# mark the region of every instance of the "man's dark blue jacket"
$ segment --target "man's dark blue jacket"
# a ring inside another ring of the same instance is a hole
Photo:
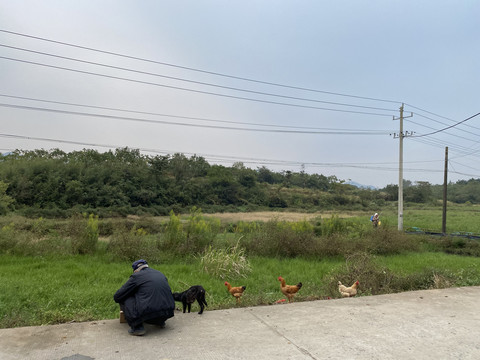
[[[174,316],[175,303],[172,294],[168,281],[164,274],[157,270],[146,267],[137,272],[132,274],[127,282],[115,293],[114,298],[115,302],[124,304],[124,312],[129,324],[135,326],[147,321],[162,318],[166,319]]]

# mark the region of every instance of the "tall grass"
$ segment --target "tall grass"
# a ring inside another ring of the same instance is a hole
[[[238,241],[237,244],[231,247],[214,249],[211,245],[208,247],[200,258],[200,264],[203,271],[208,274],[224,280],[227,280],[247,277],[251,270],[250,264],[245,254],[245,250],[239,246]]]

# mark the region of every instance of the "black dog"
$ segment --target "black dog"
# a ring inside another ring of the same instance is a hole
[[[191,305],[197,300],[200,306],[200,312],[197,314],[202,314],[204,310],[204,306],[208,306],[205,297],[205,289],[200,285],[196,285],[191,287],[187,290],[179,293],[175,292],[172,294],[175,301],[182,302],[183,306],[183,312],[184,314],[188,305],[188,312],[189,314],[191,309]]]

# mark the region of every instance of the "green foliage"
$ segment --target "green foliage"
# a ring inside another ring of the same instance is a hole
[[[15,233],[14,225],[12,222],[11,224],[5,225],[0,229],[0,253],[11,253],[15,247],[18,241],[17,237]]]
[[[166,226],[166,231],[164,235],[164,248],[172,254],[175,255],[182,255],[182,251],[181,248],[183,243],[185,242],[186,236],[183,230],[183,226],[181,222],[180,217],[176,215],[173,211],[171,211],[169,221]]]
[[[280,274],[290,283],[302,282],[303,286],[294,301],[307,301],[339,296],[337,285],[338,280],[350,285],[355,279],[360,281],[359,296],[425,288],[440,288],[446,286],[480,286],[480,267],[476,258],[436,253],[413,253],[385,256],[374,256],[359,252],[346,258],[285,259],[258,257],[249,257],[250,272],[247,277],[238,277],[231,285],[243,285],[247,287],[240,306],[251,306],[274,303],[283,298],[277,278]],[[111,297],[131,275],[131,262],[112,259],[110,255],[71,255],[21,256],[6,254],[0,256],[0,328],[53,324],[74,321],[90,321],[108,319],[118,319],[118,306]],[[183,291],[192,285],[203,284],[207,293],[208,311],[236,306],[235,301],[227,292],[222,278],[201,271],[200,258],[184,261],[178,260],[159,263],[147,258],[150,266],[163,272],[167,277],[173,291]]]
[[[259,230],[245,235],[240,242],[246,249],[248,253],[260,256],[285,257],[311,256],[316,254],[316,247],[317,243],[313,231],[313,227],[307,226],[302,222],[298,225],[285,222],[280,222],[273,220],[262,225]]]
[[[348,220],[338,218],[338,215],[332,215],[330,219],[321,219],[323,220],[316,225],[315,231],[317,235],[326,236],[330,236],[336,234],[340,234],[348,232]]]
[[[78,215],[71,218],[70,228],[71,238],[71,242],[73,253],[84,254],[91,254],[95,253],[99,235],[98,228],[98,216],[91,214],[87,215],[83,213],[83,216]]]
[[[479,240],[456,237],[433,237],[403,234],[395,228],[393,214],[382,211],[382,227],[372,228],[366,214],[346,219],[335,216],[330,218],[296,222],[278,221],[226,224],[202,215],[200,209],[192,208],[190,214],[183,217],[171,212],[169,219],[131,216],[124,218],[102,219],[93,214],[73,217],[67,220],[40,218],[32,219],[11,215],[0,218],[0,327],[113,318],[118,315],[118,309],[111,296],[123,283],[131,272],[130,264],[134,260],[145,257],[153,267],[161,263],[160,270],[165,273],[177,290],[184,291],[188,286],[200,283],[207,289],[208,309],[228,308],[234,303],[226,291],[222,281],[230,279],[238,280],[238,285],[247,285],[247,291],[240,306],[271,304],[282,297],[276,278],[281,274],[291,283],[301,281],[305,284],[295,300],[300,301],[339,296],[337,286],[338,279],[349,286],[356,280],[360,280],[359,296],[420,289],[480,285]],[[475,206],[458,207],[451,215],[452,225],[475,229],[478,221]],[[423,225],[438,217],[438,209],[426,206],[421,209],[408,209],[408,216]],[[61,296],[51,289],[62,288]],[[85,274],[87,268],[95,274]],[[90,244],[81,249],[83,243]]]
[[[125,227],[121,227],[116,230],[112,236],[107,246],[107,251],[112,255],[115,260],[124,261],[133,261],[142,258],[147,258],[151,261],[156,262],[160,262],[161,258],[160,243],[158,236],[150,235],[142,228],[137,228],[135,226],[129,230]]]
[[[193,156],[189,158],[182,154],[151,157],[143,155],[138,150],[120,148],[113,151],[100,153],[94,150],[85,150],[66,153],[57,149],[51,150],[18,151],[3,157],[0,162],[0,216],[11,210],[30,217],[67,218],[76,213],[94,213],[102,217],[136,215],[167,215],[170,211],[185,212],[195,206],[207,212],[273,208],[315,211],[330,209],[368,210],[375,208],[392,206],[398,199],[398,185],[387,185],[384,189],[374,190],[356,188],[333,176],[287,171],[276,173],[262,167],[255,170],[247,168],[240,162],[230,167],[208,164],[203,157]],[[404,184],[404,201],[419,204],[435,204],[442,199],[442,187],[422,181],[414,183],[406,180]],[[480,178],[448,184],[447,196],[451,203],[480,204]]]
[[[240,221],[238,222],[230,225],[229,231],[240,234],[251,233],[256,231],[260,229],[261,225],[261,224],[257,222],[252,222]]]
[[[194,207],[190,210],[190,215],[185,222],[181,222],[180,217],[171,212],[164,236],[164,250],[175,256],[185,256],[194,255],[202,252],[210,245],[212,245],[220,229],[220,221],[217,219],[205,219],[202,215],[201,209]]]
[[[352,285],[355,281],[359,281],[358,295],[375,295],[389,293],[436,288],[443,288],[448,287],[455,283],[455,276],[451,271],[447,270],[437,260],[437,267],[433,268],[423,268],[419,271],[413,273],[405,274],[393,271],[387,267],[380,265],[375,256],[365,252],[358,252],[346,257],[344,266],[334,270],[327,277],[322,289],[329,297],[341,297],[338,290],[338,281],[347,286]]]
[[[212,244],[217,234],[220,227],[220,223],[218,219],[211,219],[207,220],[203,218],[201,210],[194,207],[190,210],[190,215],[184,227],[185,228],[186,238],[183,245],[185,253],[197,253],[203,251],[208,246]]]
[[[7,188],[8,188],[8,184],[7,184],[2,181],[0,181],[0,215],[5,215],[10,209],[11,211],[11,205],[13,204],[14,200],[14,199],[6,194]]]
[[[429,242],[435,244],[437,248],[446,253],[451,254],[480,257],[480,241],[477,239],[469,239],[465,237],[455,237],[447,236],[440,239],[429,239]]]

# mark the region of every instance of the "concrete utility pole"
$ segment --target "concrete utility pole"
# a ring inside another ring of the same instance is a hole
[[[403,102],[400,108],[400,117],[398,118],[393,117],[393,120],[400,120],[400,128],[398,136],[399,138],[399,175],[398,196],[398,230],[403,232],[403,138],[409,135],[413,135],[413,131],[409,134],[407,131],[404,135],[403,129],[404,109],[404,105]],[[410,113],[412,114],[407,117],[412,117],[414,113]],[[396,134],[393,135],[396,137]]]
[[[446,147],[445,150],[445,157],[444,174],[443,195],[443,201],[442,222],[442,232],[445,236],[446,232],[446,223],[447,203],[447,184],[448,164],[448,147]]]

